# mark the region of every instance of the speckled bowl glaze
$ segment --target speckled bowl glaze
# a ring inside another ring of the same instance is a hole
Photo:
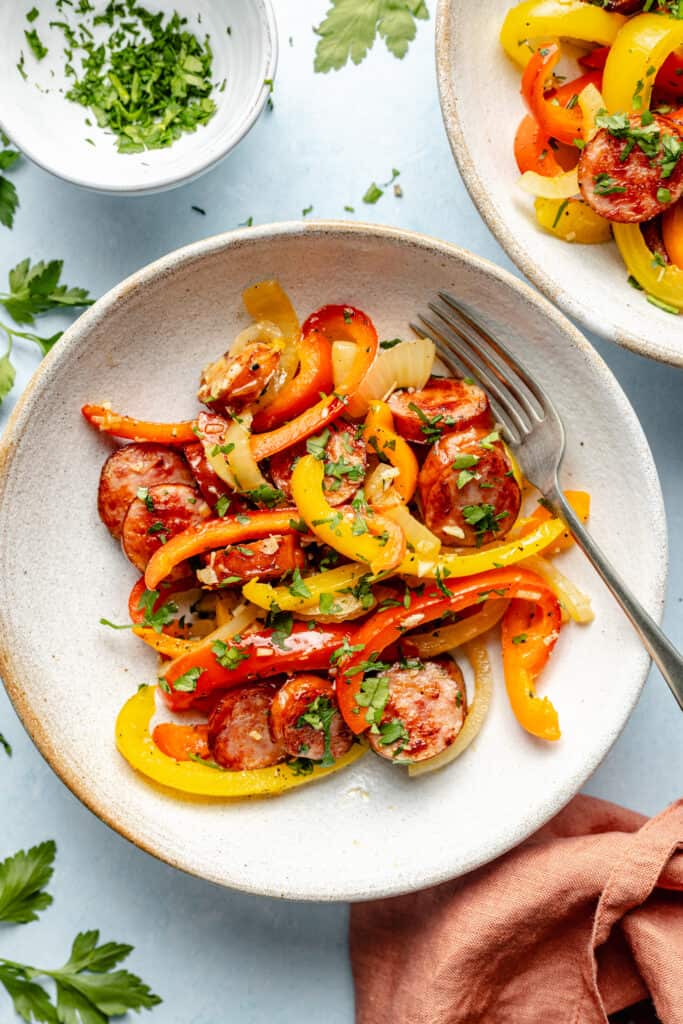
[[[211,93],[218,109],[209,122],[192,133],[184,133],[171,147],[134,154],[118,154],[114,135],[98,128],[90,110],[63,97],[74,81],[65,75],[64,36],[60,27],[51,27],[46,4],[42,16],[30,25],[25,16],[34,5],[28,0],[17,0],[4,6],[0,48],[0,94],[3,98],[0,126],[31,161],[63,179],[84,188],[106,193],[137,195],[174,188],[203,174],[225,157],[253,126],[268,98],[277,63],[277,28],[270,0],[176,0],[171,6],[152,0],[144,6],[155,12],[163,10],[167,16],[174,11],[187,18],[187,29],[202,39],[208,34],[213,53],[213,83],[227,83]],[[49,52],[39,63],[26,44],[23,30],[34,27]],[[74,25],[80,21],[67,6],[59,17]],[[23,51],[26,79],[21,78],[16,65]],[[107,27],[95,29],[97,43],[107,38]],[[80,74],[80,58],[77,53],[73,63]]]
[[[436,31],[436,59],[441,106],[450,145],[469,193],[495,237],[524,274],[552,301],[594,333],[647,357],[683,367],[683,317],[675,317],[649,304],[642,293],[628,285],[626,268],[614,243],[595,245],[571,245],[544,232],[535,221],[533,199],[518,187],[519,174],[513,155],[513,137],[525,110],[520,96],[520,71],[506,55],[499,42],[500,28],[513,0],[483,0],[473,5],[451,0],[439,0]]]
[[[241,303],[242,287],[261,278],[278,276],[302,315],[331,300],[360,306],[374,318],[381,336],[409,335],[408,322],[439,288],[447,288],[477,309],[520,355],[554,397],[566,423],[569,441],[562,482],[593,493],[592,531],[653,615],[661,613],[667,557],[664,512],[655,467],[639,422],[615,379],[590,345],[545,299],[501,269],[443,242],[384,227],[321,222],[268,226],[217,236],[172,253],[124,281],[82,316],[44,361],[12,416],[0,448],[0,669],[10,696],[40,751],[73,792],[108,825],[166,862],[215,882],[263,894],[318,900],[363,899],[413,890],[464,873],[517,844],[561,808],[592,772],[617,738],[640,692],[649,664],[628,623],[578,551],[564,556],[564,570],[593,595],[596,623],[564,630],[542,685],[558,707],[564,738],[552,747],[535,741],[517,726],[506,699],[496,642],[492,646],[497,684],[490,716],[472,749],[444,771],[415,779],[370,754],[344,772],[281,797],[237,803],[179,798],[136,775],[114,749],[114,724],[118,709],[139,684],[155,680],[155,656],[130,634],[110,632],[97,624],[101,616],[125,622],[127,594],[137,575],[97,518],[96,494],[99,471],[112,443],[88,427],[79,413],[83,402],[109,399],[116,409],[161,420],[192,415],[198,371],[248,322]]]

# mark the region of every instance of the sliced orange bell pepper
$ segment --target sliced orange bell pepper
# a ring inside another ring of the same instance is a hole
[[[298,510],[291,508],[266,511],[257,511],[240,515],[240,520],[230,517],[206,521],[195,527],[191,527],[169,539],[166,543],[157,549],[147,565],[144,578],[147,589],[154,590],[167,577],[174,567],[187,559],[208,551],[234,544],[278,534],[288,534],[297,530]]]
[[[393,416],[387,403],[371,399],[363,430],[363,437],[366,443],[377,455],[399,471],[391,485],[406,505],[412,498],[416,487],[419,467],[416,456],[408,443],[395,431]]]
[[[302,329],[304,337],[314,332],[320,332],[332,342],[338,340],[350,340],[358,346],[347,379],[339,382],[336,390],[338,394],[348,396],[347,409],[350,416],[361,416],[365,410],[365,403],[355,393],[375,359],[378,349],[378,337],[377,332],[370,318],[363,311],[351,306],[330,304],[323,307],[311,315],[304,323]]]
[[[337,395],[324,397],[318,402],[290,421],[271,431],[260,434],[252,435],[250,443],[252,452],[258,462],[288,448],[318,432],[335,420],[346,410],[346,399]]]
[[[135,441],[148,441],[171,445],[180,445],[196,440],[193,420],[174,423],[164,423],[145,421],[117,413],[102,405],[87,404],[82,407],[81,412],[88,422],[101,431],[110,435]]]
[[[514,143],[514,155],[520,172],[533,171],[545,177],[551,177],[561,174],[563,170],[555,158],[548,135],[544,134],[533,115],[527,114],[521,121],[516,133]]]
[[[160,723],[153,730],[152,737],[155,744],[163,753],[177,761],[190,761],[195,757],[210,759],[211,755],[208,743],[208,726],[204,724],[184,725],[173,723]]]
[[[545,581],[535,574],[520,567],[493,571],[430,587],[420,596],[413,596],[409,608],[389,608],[372,616],[357,629],[351,638],[351,647],[359,648],[339,663],[336,690],[341,713],[350,729],[356,734],[366,731],[383,709],[373,705],[373,691],[362,693],[365,674],[381,675],[384,665],[378,661],[383,651],[402,637],[407,619],[421,627],[445,613],[456,613],[486,600],[523,598],[523,604],[537,611],[533,628],[528,627],[524,654],[519,662],[513,657],[506,662],[506,684],[513,710],[520,724],[529,732],[543,739],[554,740],[560,736],[555,708],[547,698],[539,699],[533,690],[531,674],[537,675],[550,656],[561,627],[561,610],[558,600]],[[516,632],[509,637],[509,648],[522,647]]]
[[[577,103],[571,107],[563,106],[556,93],[554,98],[546,98],[546,87],[554,69],[560,58],[561,52],[558,43],[549,42],[541,45],[526,66],[522,78],[521,92],[530,112],[535,118],[543,134],[571,145],[582,136],[582,113]],[[566,96],[565,102],[569,104],[573,92]]]
[[[295,376],[278,393],[270,404],[256,414],[252,423],[252,432],[269,431],[303,412],[317,401],[321,393],[326,394],[332,390],[333,380],[331,344],[327,337],[317,331],[312,331],[302,337],[297,346],[299,361],[299,369]]]
[[[159,634],[153,629],[137,626],[132,629],[132,633],[138,637],[159,654],[165,657],[175,658],[191,651],[196,647],[198,641],[193,639],[185,639],[163,633]]]
[[[661,224],[663,241],[669,258],[673,264],[683,270],[683,204],[679,201],[663,213]]]
[[[503,663],[508,696],[514,715],[527,731],[539,738],[551,741],[558,740],[561,736],[557,712],[548,698],[537,698],[534,682],[548,659],[548,650],[553,647],[561,629],[561,609],[557,599],[551,600],[547,598],[539,604],[529,600],[525,594],[523,599],[512,600],[502,620],[501,635]]]

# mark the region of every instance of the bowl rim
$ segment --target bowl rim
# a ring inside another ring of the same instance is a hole
[[[611,387],[615,400],[631,420],[639,435],[637,447],[644,460],[644,471],[657,496],[662,515],[654,520],[661,554],[653,580],[654,592],[653,617],[661,622],[664,607],[669,561],[663,496],[656,466],[645,434],[636,413],[620,385],[598,352],[573,324],[543,296],[506,269],[453,244],[417,232],[370,223],[335,220],[322,220],[314,222],[294,221],[268,224],[220,233],[178,248],[146,265],[106,292],[66,330],[61,341],[40,363],[15,406],[0,438],[0,508],[4,504],[12,463],[18,447],[24,419],[29,416],[36,388],[71,351],[86,343],[91,329],[102,321],[120,303],[141,292],[154,281],[209,256],[248,242],[256,244],[275,238],[332,234],[360,240],[370,237],[414,247],[429,254],[463,262],[496,280],[503,287],[509,287],[572,339],[579,352]],[[21,666],[14,653],[11,635],[0,638],[0,678],[19,718],[38,751],[74,796],[104,823],[138,848],[175,868],[216,884],[260,895],[310,901],[358,900],[399,895],[407,890],[389,885],[371,893],[283,891],[275,885],[265,888],[234,878],[212,877],[189,866],[179,854],[170,854],[162,844],[122,818],[104,801],[89,792],[86,777],[69,768],[23,690]],[[650,670],[650,659],[644,659],[639,682],[623,705],[623,715],[614,725],[604,747],[588,759],[580,774],[567,778],[554,795],[526,819],[521,833],[499,837],[491,843],[486,858],[464,865],[459,875],[496,859],[542,826],[571,799],[604,759],[625,726],[639,698]],[[438,870],[420,880],[420,889],[452,879],[452,872]]]
[[[606,324],[597,311],[577,300],[571,291],[547,275],[539,263],[529,256],[489,199],[485,184],[470,153],[459,115],[460,102],[453,81],[449,56],[453,38],[457,36],[450,18],[458,15],[458,4],[452,0],[438,0],[435,34],[435,52],[438,90],[442,116],[451,150],[466,188],[480,215],[509,257],[531,282],[552,302],[595,334],[635,353],[674,366],[683,366],[683,346],[677,351],[612,324]]]
[[[218,137],[215,152],[206,162],[185,171],[157,175],[155,183],[142,186],[129,186],[118,184],[113,180],[97,182],[74,173],[64,172],[42,158],[35,148],[23,144],[4,119],[0,109],[0,129],[29,160],[43,170],[62,180],[85,190],[100,194],[132,197],[149,195],[174,189],[197,179],[212,169],[228,155],[250,131],[261,113],[272,88],[265,82],[275,79],[278,61],[279,47],[277,24],[271,0],[246,0],[259,11],[260,32],[265,44],[265,58],[263,64],[263,83],[251,106],[246,108],[241,119],[230,134]]]

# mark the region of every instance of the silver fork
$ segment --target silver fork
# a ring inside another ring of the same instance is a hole
[[[429,303],[430,314],[418,314],[420,324],[410,324],[415,333],[432,339],[443,362],[454,374],[475,377],[489,394],[494,413],[501,424],[526,477],[540,492],[550,508],[565,522],[575,539],[622,607],[683,710],[683,658],[656,623],[626,586],[610,562],[579,520],[560,489],[558,474],[565,447],[565,431],[561,420],[551,400],[540,385],[501,342],[491,337],[470,311],[445,292],[439,292],[439,302]]]

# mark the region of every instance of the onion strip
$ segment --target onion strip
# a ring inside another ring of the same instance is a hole
[[[408,766],[408,776],[414,777],[438,770],[458,758],[470,745],[479,733],[486,719],[490,706],[493,689],[493,675],[486,645],[480,640],[471,640],[465,647],[465,652],[474,672],[475,680],[475,690],[474,697],[461,730],[452,745],[434,757]]]
[[[359,394],[367,401],[374,399],[383,399],[387,393],[395,388],[406,388],[411,387],[419,390],[423,388],[432,373],[436,350],[434,343],[424,338],[419,338],[413,341],[403,341],[392,348],[382,351],[368,371],[359,388]]]
[[[459,647],[466,643],[487,632],[501,620],[509,604],[507,600],[485,601],[480,611],[458,622],[445,626],[441,626],[431,631],[418,634],[410,634],[409,641],[416,649],[419,656],[424,659],[434,657]]]
[[[521,564],[536,573],[548,583],[572,620],[578,623],[585,624],[593,621],[594,615],[590,597],[583,592],[551,563],[540,555],[533,555],[525,559]]]

